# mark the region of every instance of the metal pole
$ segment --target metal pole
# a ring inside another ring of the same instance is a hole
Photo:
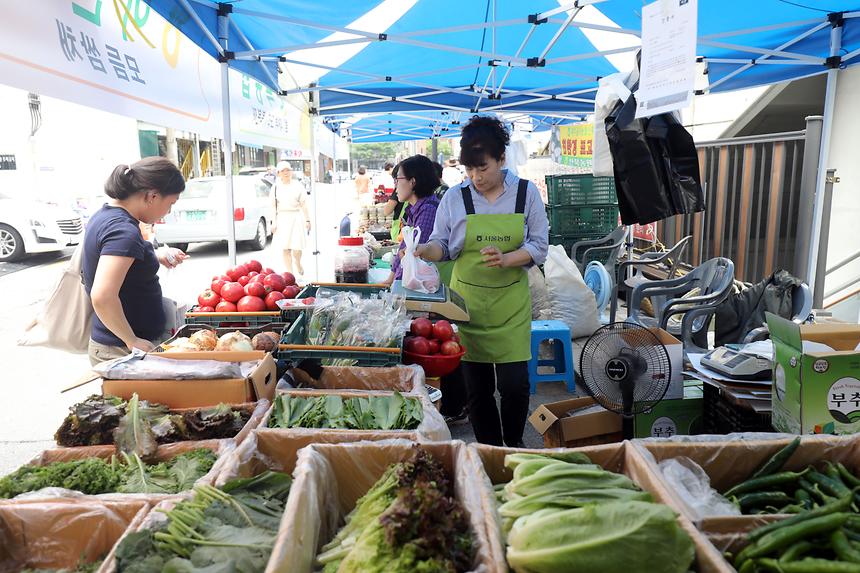
[[[813,308],[822,308],[825,294],[825,286],[828,248],[829,244],[830,217],[832,204],[833,185],[838,179],[834,177],[835,169],[829,169],[826,174],[824,192],[823,205],[818,252],[814,277],[815,277],[815,282],[813,290]]]
[[[813,205],[815,200],[815,189],[817,178],[818,163],[821,151],[822,116],[808,116],[806,120],[806,125],[804,149],[798,205]],[[813,213],[811,209],[800,208],[798,212],[794,257],[793,274],[798,277],[806,277],[808,272],[810,239],[812,235]]]
[[[435,162],[438,160],[438,140],[436,136],[431,139],[431,160]]]
[[[316,144],[316,115],[311,115],[311,173],[310,178],[314,212],[313,221],[314,247],[312,253],[314,257],[315,279],[319,283],[320,272],[319,267],[319,257],[320,253],[318,241],[318,194],[318,189],[316,183],[316,178],[318,170],[318,166]]]
[[[220,64],[221,68],[223,131],[223,151],[226,185],[226,202],[228,225],[228,259],[231,266],[236,266],[236,244],[234,215],[235,209],[233,191],[233,178],[232,167],[233,146],[231,128],[230,93],[229,88],[229,62],[225,60]],[[223,49],[227,51],[228,45],[229,15],[218,15],[218,28],[219,40]]]
[[[194,177],[201,177],[201,162],[199,144],[199,136],[195,133],[193,136],[193,149],[192,147],[193,169]]]
[[[829,159],[829,151],[834,111],[838,73],[838,67],[830,69],[827,73],[826,89],[821,144],[818,167],[812,231],[808,255],[808,263],[806,281],[810,287],[816,284],[816,267],[815,260],[818,254],[824,215],[824,206],[827,164]],[[831,57],[836,57],[840,54],[843,27],[840,19],[834,23],[831,29],[830,48]]]

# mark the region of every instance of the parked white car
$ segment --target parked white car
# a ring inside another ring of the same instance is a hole
[[[227,240],[229,219],[226,212],[226,177],[219,176],[193,179],[186,183],[186,187],[171,211],[155,228],[156,237],[158,241],[183,250],[187,249],[189,243],[222,241]],[[231,215],[235,223],[236,241],[247,241],[253,250],[262,250],[273,233],[276,217],[276,204],[273,186],[267,179],[260,176],[233,176],[234,211]]]
[[[12,197],[0,191],[0,262],[15,262],[29,254],[56,251],[79,244],[83,236],[83,228],[81,218],[70,209],[64,209],[56,205],[21,197]]]

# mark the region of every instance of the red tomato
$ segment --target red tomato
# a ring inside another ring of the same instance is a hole
[[[215,308],[215,312],[236,312],[237,308],[235,304],[231,302],[225,301],[222,300]]]
[[[291,299],[295,298],[299,293],[300,291],[299,287],[295,285],[289,285],[284,288],[282,292],[286,298]]]
[[[269,287],[271,291],[283,291],[287,285],[286,284],[282,276],[275,274],[268,274],[263,280],[264,286]]]
[[[439,320],[433,324],[433,337],[441,342],[443,342],[452,339],[454,333],[453,328],[448,320]]]
[[[215,307],[221,300],[221,296],[209,288],[202,293],[198,297],[198,302],[199,306],[206,306]]]
[[[430,343],[424,336],[415,336],[407,339],[406,346],[406,350],[413,353],[418,354],[426,355],[430,354]]]
[[[451,340],[443,342],[440,349],[442,355],[455,355],[461,352],[461,348],[458,343]]]
[[[296,283],[295,277],[292,273],[288,272],[282,272],[284,273],[280,273],[280,277],[281,275],[285,282],[286,286],[295,285]]]
[[[210,290],[219,295],[223,286],[229,281],[225,281],[219,278],[215,278],[212,282],[210,286]]]
[[[253,278],[259,275],[259,272],[255,271],[250,271],[247,276],[249,276],[249,278]]]
[[[199,312],[213,312],[215,311],[214,307],[208,306],[199,306],[196,311]]]
[[[248,270],[258,273],[262,270],[262,266],[260,262],[256,260],[251,260],[243,264],[248,268]]]
[[[263,299],[255,296],[243,296],[236,305],[239,312],[260,312],[266,310],[266,304]]]
[[[315,303],[315,297],[308,297],[302,300],[303,304],[307,305],[311,305]]]
[[[265,275],[273,274],[275,271],[268,267],[261,271],[260,270],[261,274],[267,274]]]
[[[434,355],[439,353],[440,349],[440,344],[439,340],[434,339],[430,339],[429,342],[430,350],[429,354],[430,354]]]
[[[272,291],[265,296],[265,304],[267,309],[273,311],[280,310],[276,303],[277,299],[278,300],[284,299],[286,297],[280,292],[276,291]]]
[[[243,265],[237,265],[237,266],[228,270],[226,274],[233,282],[238,281],[239,278],[247,274],[247,268]]]
[[[417,318],[412,321],[410,328],[411,333],[418,337],[428,338],[432,336],[433,330],[432,322],[426,318]]]
[[[266,275],[258,274],[252,277],[251,277],[249,282],[253,283],[254,282],[258,282],[261,284]]]
[[[264,298],[267,293],[265,288],[262,283],[258,281],[256,282],[253,281],[248,283],[245,287],[245,294],[249,296],[254,296]]]
[[[236,281],[244,287],[250,282],[250,277],[246,275],[243,275]]]
[[[229,282],[224,285],[221,290],[221,297],[228,302],[235,303],[245,295],[244,287],[239,282]]]

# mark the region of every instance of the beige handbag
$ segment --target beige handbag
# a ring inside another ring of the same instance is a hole
[[[93,310],[90,298],[83,285],[81,272],[82,264],[83,240],[72,255],[70,261],[40,313],[26,329],[18,344],[24,346],[43,346],[78,353],[87,353],[91,330]]]

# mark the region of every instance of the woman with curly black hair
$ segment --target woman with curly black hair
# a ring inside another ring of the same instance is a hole
[[[548,223],[544,205],[536,186],[503,168],[509,133],[496,117],[476,116],[462,129],[460,161],[466,168],[467,178],[460,186],[451,188],[444,196],[437,211],[434,230],[429,243],[418,247],[416,254],[429,261],[454,260],[450,287],[465,299],[472,320],[460,327],[462,343],[467,352],[462,363],[470,418],[478,442],[497,445],[520,446],[528,413],[529,387],[527,363],[530,358],[531,304],[526,268],[545,261],[548,247]],[[496,387],[501,397],[501,420],[495,397]]]

